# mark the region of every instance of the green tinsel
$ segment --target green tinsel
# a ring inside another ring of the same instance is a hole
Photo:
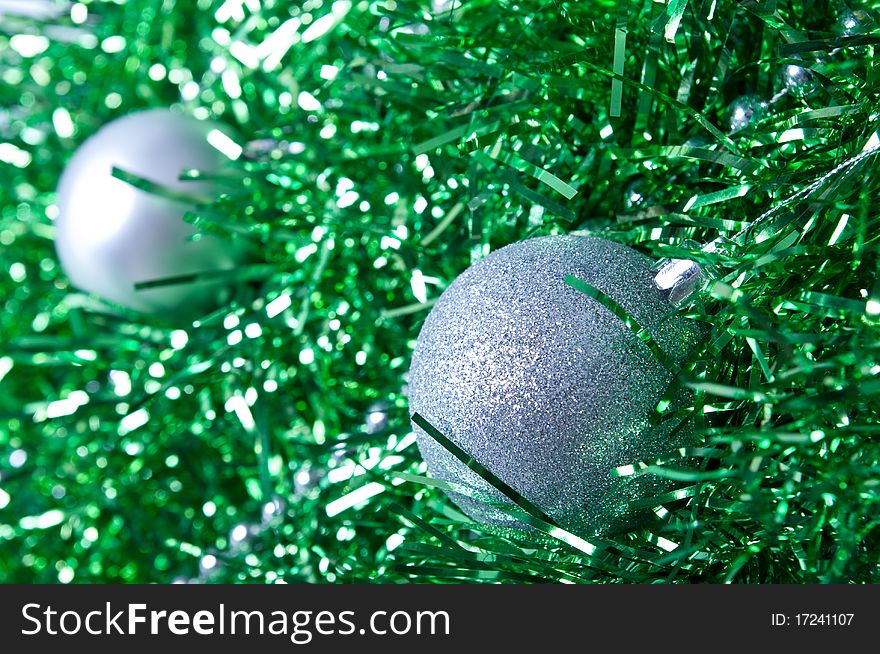
[[[877,145],[880,35],[872,7],[821,1],[468,1],[97,0],[14,3],[0,4],[0,582],[160,582],[192,578],[214,582],[880,582],[880,225]],[[633,469],[680,479],[680,491],[643,501],[666,521],[659,527],[588,542],[557,530],[499,531],[470,522],[427,478],[414,444],[404,389],[412,346],[431,303],[462,270],[491,250],[529,236],[583,231],[624,242],[656,257],[695,256],[716,279],[688,310],[712,331],[680,377],[698,392],[693,415],[700,441],[667,461],[632,462]],[[220,201],[191,218],[201,229],[251,242],[263,259],[240,268],[241,290],[230,303],[193,324],[173,324],[106,305],[70,287],[53,252],[54,191],[61,171],[79,143],[113,118],[140,108],[173,106],[235,126],[245,152]],[[728,133],[727,108],[744,93],[773,103],[740,132]],[[810,88],[783,93],[777,71],[787,63],[811,69]],[[704,253],[699,246],[721,237],[722,250]]]

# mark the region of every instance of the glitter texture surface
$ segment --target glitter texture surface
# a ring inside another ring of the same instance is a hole
[[[591,237],[553,236],[528,240],[499,249],[461,274],[439,299],[421,330],[411,365],[410,406],[456,444],[566,528],[580,534],[607,533],[630,527],[637,522],[627,508],[628,502],[660,492],[667,486],[655,475],[612,479],[612,468],[665,455],[688,440],[687,428],[671,436],[678,419],[651,426],[650,418],[673,376],[625,322],[596,300],[565,283],[566,275],[574,276],[610,296],[647,330],[672,362],[681,363],[700,336],[700,328],[663,302],[652,283],[652,260],[634,250],[606,240]],[[420,450],[433,476],[473,488],[482,494],[503,501],[503,496],[415,425]],[[471,518],[510,527],[517,524],[513,518],[475,499],[456,493],[452,498]],[[687,392],[676,397],[673,407],[689,400]]]

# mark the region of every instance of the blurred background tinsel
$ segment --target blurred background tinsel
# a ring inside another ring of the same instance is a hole
[[[872,5],[827,0],[601,0],[574,3],[557,0],[306,0],[0,0],[0,582],[822,582],[880,581],[880,178],[877,161],[880,32]],[[532,532],[502,531],[472,522],[425,479],[407,410],[407,369],[419,327],[439,294],[467,266],[500,246],[532,236],[571,232],[601,234],[659,258],[692,255],[712,269],[716,279],[689,311],[711,326],[711,336],[682,372],[696,395],[693,418],[699,440],[677,460],[648,468],[681,481],[679,491],[645,501],[664,521],[629,533],[587,541]],[[244,151],[220,198],[193,218],[200,229],[247,240],[263,257],[236,269],[238,291],[222,308],[185,325],[112,307],[70,286],[52,249],[57,180],[76,147],[110,120],[141,108],[172,107],[234,127]],[[702,243],[730,238],[722,252],[701,252]],[[731,238],[761,218],[746,238]],[[755,97],[768,106],[751,113]]]

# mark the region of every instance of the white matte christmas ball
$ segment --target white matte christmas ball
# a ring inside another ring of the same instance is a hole
[[[217,124],[161,109],[136,112],[107,124],[79,147],[65,169],[58,186],[55,246],[62,265],[74,286],[131,309],[165,317],[209,308],[226,294],[229,282],[219,278],[178,283],[137,290],[136,283],[232,269],[241,256],[232,244],[217,237],[197,233],[197,229],[182,218],[199,203],[214,201],[219,192],[214,182],[180,180],[181,173],[189,168],[208,173],[222,171],[231,161],[208,141],[223,142],[230,132]],[[173,199],[142,190],[113,176],[114,167],[187,197]]]
[[[613,478],[613,469],[665,456],[688,442],[688,428],[680,429],[681,418],[654,424],[655,408],[675,377],[668,367],[681,364],[701,336],[701,329],[670,306],[653,284],[652,260],[631,248],[599,238],[556,236],[526,240],[497,250],[461,274],[443,293],[424,323],[415,348],[410,373],[409,398],[411,413],[418,413],[447,438],[559,524],[579,534],[608,533],[633,526],[642,520],[629,503],[652,498],[669,489],[656,475]],[[494,501],[505,502],[504,497],[415,423],[420,450],[433,477],[469,488]],[[565,281],[569,275],[601,291],[629,313],[665,354],[664,361],[613,310]],[[473,519],[504,526],[518,526],[517,520],[481,501],[453,491],[451,498]],[[689,392],[673,397],[672,410],[688,403]]]

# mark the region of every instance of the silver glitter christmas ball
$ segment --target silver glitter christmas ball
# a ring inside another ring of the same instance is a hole
[[[702,334],[698,324],[684,318],[664,302],[652,282],[652,260],[630,248],[599,238],[555,236],[528,240],[499,249],[461,274],[439,299],[423,325],[412,360],[409,396],[411,414],[416,412],[505,483],[565,527],[579,534],[609,533],[634,526],[644,515],[630,510],[630,501],[652,497],[669,487],[655,475],[612,478],[612,469],[665,455],[689,440],[689,429],[676,429],[681,420],[653,423],[651,417],[674,376],[626,323],[595,299],[565,283],[567,275],[575,276],[610,297],[647,331],[671,361],[682,362]],[[497,502],[506,499],[414,423],[421,452],[433,477],[469,487]],[[451,497],[471,518],[504,526],[520,526],[516,520],[488,504],[454,492]],[[673,400],[673,408],[691,400],[684,391]]]
[[[180,174],[187,169],[216,173],[229,164],[229,158],[212,145],[229,138],[229,131],[218,125],[160,109],[134,113],[109,123],[81,145],[65,168],[58,187],[55,246],[62,265],[74,286],[121,305],[147,313],[170,316],[210,307],[224,295],[229,282],[213,279],[177,283],[136,290],[136,283],[232,269],[240,257],[234,245],[217,237],[201,234],[182,217],[199,202],[214,200],[218,193],[216,185],[205,181],[180,181]],[[114,167],[177,193],[174,198],[142,190],[113,176]]]

